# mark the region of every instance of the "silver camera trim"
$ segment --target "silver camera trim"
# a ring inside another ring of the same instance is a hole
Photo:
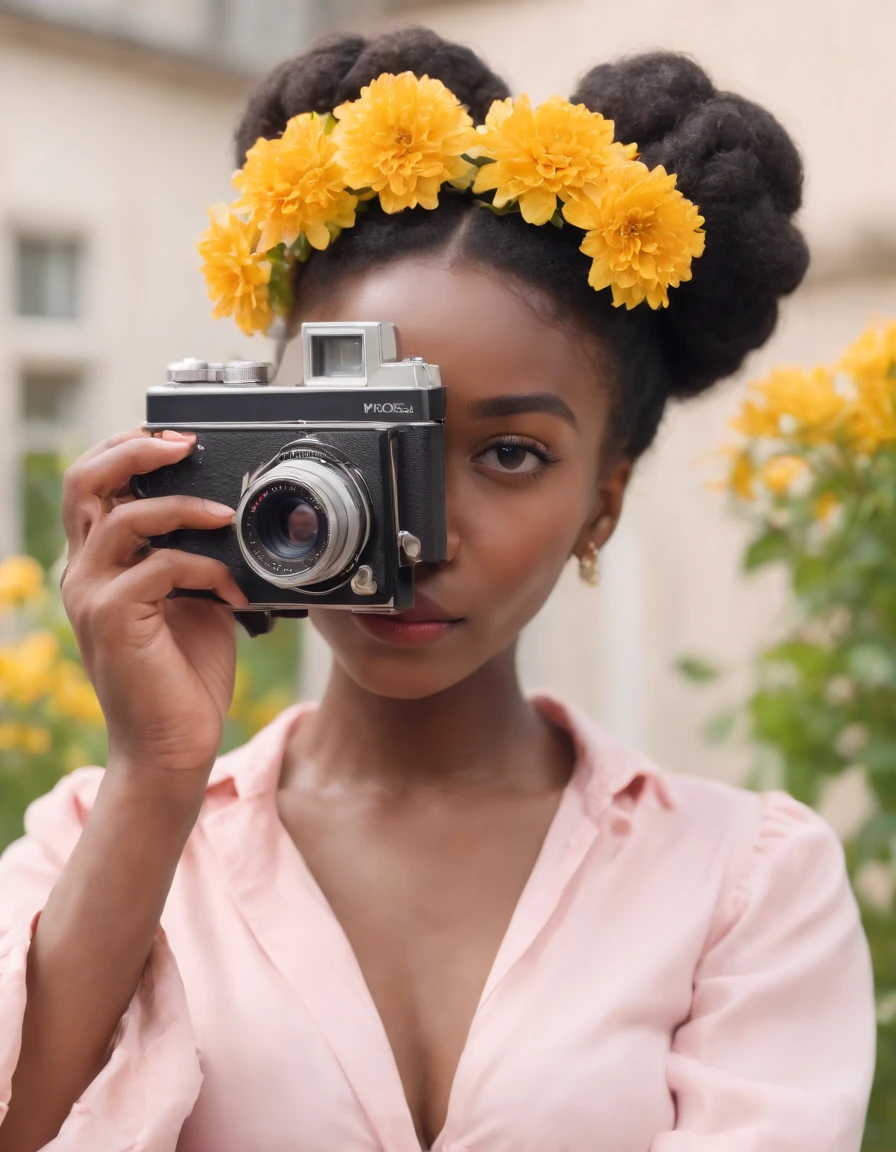
[[[398,360],[398,345],[395,325],[389,322],[366,321],[341,324],[337,322],[310,322],[301,324],[301,335],[303,359],[303,380],[300,386],[311,389],[429,389],[442,387],[439,368],[417,356]],[[362,372],[357,375],[315,376],[313,361],[313,342],[317,337],[360,336],[362,341]]]
[[[325,595],[351,579],[354,562],[364,549],[369,538],[371,519],[369,501],[363,479],[352,465],[332,449],[311,440],[287,444],[281,453],[247,479],[237,510],[235,532],[241,555],[251,570],[271,585],[286,589],[300,589],[307,595]],[[264,488],[279,481],[305,487],[312,493],[324,512],[328,523],[328,539],[318,559],[308,567],[281,573],[272,572],[255,554],[244,537],[243,524],[248,507]],[[324,584],[328,586],[318,591],[307,586]]]

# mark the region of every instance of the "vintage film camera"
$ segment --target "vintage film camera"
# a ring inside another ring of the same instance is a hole
[[[445,398],[438,367],[416,357],[398,360],[395,326],[386,322],[324,323],[302,324],[304,380],[297,385],[269,384],[270,366],[253,360],[218,364],[189,359],[168,366],[168,382],[147,392],[147,429],[195,431],[197,445],[184,461],[132,479],[132,489],[139,498],[184,494],[208,498],[238,508],[234,525],[211,531],[184,529],[151,540],[153,547],[171,547],[215,557],[228,565],[250,602],[251,613],[240,615],[252,632],[267,631],[272,613],[307,609],[307,605],[389,613],[414,607],[414,564],[446,559],[444,422]]]

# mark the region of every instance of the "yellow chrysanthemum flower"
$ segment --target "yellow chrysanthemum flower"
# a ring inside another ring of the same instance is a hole
[[[614,306],[631,309],[646,299],[652,310],[668,306],[668,290],[691,278],[691,261],[704,253],[705,237],[698,209],[675,186],[675,176],[668,174],[661,165],[651,170],[637,160],[617,165],[607,173],[604,187],[596,196],[582,195],[563,204],[563,215],[573,225],[587,230],[580,250],[593,259],[588,281],[595,290],[612,287]]]
[[[103,724],[103,714],[94,690],[82,668],[72,661],[64,660],[57,669],[50,699],[54,710],[64,717],[99,726]]]
[[[337,160],[337,145],[332,135],[325,130],[326,121],[313,113],[303,113],[290,119],[281,137],[274,139],[259,138],[248,152],[242,169],[234,176],[233,184],[242,195],[232,206],[236,212],[248,212],[250,222],[259,229],[258,249],[265,253],[283,241],[288,247],[303,233],[312,247],[319,250],[327,249],[334,232],[354,225],[357,198],[346,189],[346,174]]]
[[[896,321],[872,324],[847,350],[837,367],[850,377],[855,387],[855,393],[848,406],[847,419],[849,430],[859,451],[872,454],[882,446],[896,441]]]
[[[840,506],[840,500],[833,492],[827,491],[821,494],[815,502],[814,509],[814,513],[817,519],[823,523],[828,522],[834,515]]]
[[[896,443],[896,381],[868,374],[864,379],[856,380],[857,393],[848,407],[847,416],[848,428],[858,450],[869,455],[877,451],[882,445]]]
[[[42,598],[45,594],[43,569],[39,563],[30,556],[14,555],[0,562],[0,610],[15,608],[19,606]]]
[[[270,279],[271,265],[256,248],[259,233],[257,227],[244,221],[222,203],[209,210],[211,225],[198,243],[198,251],[204,262],[202,270],[207,282],[209,296],[215,303],[214,318],[232,315],[240,328],[247,335],[266,331],[273,318],[267,286]]]
[[[755,477],[755,468],[751,457],[748,452],[743,451],[736,454],[733,459],[729,479],[730,487],[735,496],[746,502],[751,502],[755,497],[754,481]]]
[[[53,686],[55,673],[60,651],[57,638],[51,632],[34,632],[26,636],[19,643],[0,646],[0,700],[8,700],[13,704],[28,707],[49,694]]]
[[[581,104],[575,105],[555,95],[533,110],[527,95],[494,102],[479,133],[476,154],[494,161],[479,168],[473,187],[474,193],[495,190],[494,204],[497,209],[518,200],[522,215],[529,224],[542,225],[551,219],[559,204],[588,186],[600,186],[610,165],[637,155],[636,145],[623,146],[613,141],[614,123]]]
[[[896,320],[871,324],[847,349],[837,367],[852,377],[860,387],[864,384],[889,379],[893,381],[892,387],[896,390]]]
[[[439,189],[444,182],[467,184],[473,166],[461,157],[477,140],[472,120],[456,98],[439,80],[406,72],[399,75],[383,74],[362,89],[360,97],[333,110],[338,122],[333,134],[339,148],[338,158],[346,173],[346,185],[357,190],[369,189],[378,194],[383,211],[391,213],[419,205],[430,210],[437,207]]]
[[[765,486],[776,495],[788,495],[796,483],[808,473],[808,465],[802,458],[790,455],[781,455],[769,459],[764,465],[761,471],[761,479]]]
[[[781,367],[772,370],[768,376],[751,384],[746,401],[739,415],[732,423],[733,428],[749,438],[795,439],[804,442],[816,442],[830,437],[841,424],[846,408],[846,399],[837,391],[832,373],[824,367],[807,370],[795,367]]]
[[[38,755],[46,753],[51,745],[51,739],[49,731],[40,727],[21,724],[13,721],[0,722],[0,752],[24,751],[32,755]]]

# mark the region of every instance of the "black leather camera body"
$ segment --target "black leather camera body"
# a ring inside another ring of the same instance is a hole
[[[268,384],[269,366],[252,360],[219,365],[190,359],[168,366],[168,382],[147,392],[147,428],[196,432],[194,451],[180,463],[132,479],[133,493],[142,498],[183,494],[208,498],[237,508],[234,525],[211,531],[185,529],[151,540],[153,547],[172,547],[215,557],[228,565],[255,612],[267,613],[315,606],[390,613],[414,607],[414,564],[446,559],[444,419],[446,398],[437,367],[417,358],[398,360],[395,326],[381,321],[352,324],[320,323],[302,325],[304,380],[295,385]]]

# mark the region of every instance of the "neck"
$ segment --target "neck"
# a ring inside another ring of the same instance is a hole
[[[371,693],[356,683],[336,664],[318,710],[298,726],[286,751],[281,788],[338,788],[357,782],[399,793],[432,785],[522,791],[564,786],[570,772],[571,756],[568,738],[549,725],[524,697],[515,670],[515,651],[510,648],[465,680],[437,694],[414,700],[388,698]]]

